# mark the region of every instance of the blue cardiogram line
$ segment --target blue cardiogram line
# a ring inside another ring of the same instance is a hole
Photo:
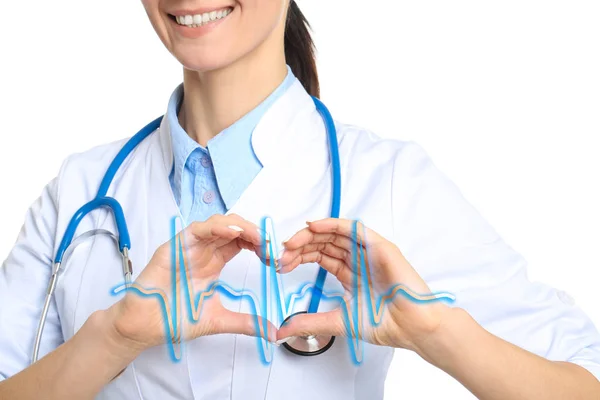
[[[277,306],[277,315],[280,322],[292,314],[296,303],[315,290],[314,283],[307,283],[298,290],[285,298],[281,277],[272,265],[274,257],[266,256],[278,254],[272,220],[268,216],[262,219],[263,232],[262,283],[261,287],[262,301],[250,290],[238,290],[219,280],[212,283],[206,290],[195,292],[192,287],[188,269],[185,265],[183,236],[176,233],[178,217],[174,217],[171,224],[172,278],[170,306],[166,293],[161,289],[145,288],[135,282],[131,285],[121,284],[110,290],[113,296],[125,291],[131,291],[143,297],[153,297],[160,303],[170,357],[175,362],[180,362],[182,353],[181,345],[176,351],[176,344],[182,344],[181,295],[178,285],[177,273],[179,277],[187,310],[188,320],[191,324],[197,323],[201,316],[204,301],[218,293],[234,300],[244,300],[248,302],[254,319],[257,345],[263,364],[268,365],[272,360],[274,347],[267,339],[268,318],[272,315],[271,309],[273,289]],[[320,292],[322,300],[340,303],[343,314],[349,347],[355,363],[360,365],[363,355],[362,334],[364,306],[361,302],[362,296],[366,297],[371,326],[375,327],[379,325],[383,317],[384,305],[399,294],[416,303],[427,303],[437,301],[453,302],[456,298],[450,293],[431,293],[422,295],[414,292],[402,284],[395,285],[376,301],[371,288],[369,263],[363,234],[359,236],[356,221],[353,229],[354,243],[358,243],[352,253],[354,261],[353,287],[354,293],[351,300],[351,311],[343,293]],[[262,313],[257,313],[258,307]]]

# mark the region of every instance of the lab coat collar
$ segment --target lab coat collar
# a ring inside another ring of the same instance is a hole
[[[306,91],[300,81],[297,78],[288,90],[279,100],[275,102],[259,122],[254,131],[252,138],[252,144],[257,157],[264,166],[273,162],[292,151],[302,138],[299,138],[295,129],[291,129],[301,118],[306,117],[316,110],[314,103],[310,95]]]
[[[256,155],[263,166],[274,162],[296,150],[301,143],[310,143],[310,132],[305,132],[301,135],[295,134],[297,130],[290,129],[299,119],[306,118],[317,110],[311,97],[306,91],[300,81],[296,79],[290,87],[267,111],[256,126],[252,136],[252,145]],[[159,138],[165,170],[170,173],[173,166],[173,153],[171,135],[171,128],[168,118],[164,117],[161,122],[159,129]]]

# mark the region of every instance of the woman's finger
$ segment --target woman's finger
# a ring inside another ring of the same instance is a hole
[[[375,244],[380,242],[385,239],[374,231],[368,228],[361,222],[356,220],[352,220],[335,218],[328,218],[316,221],[307,222],[308,228],[313,234],[322,233],[336,233],[361,243]]]
[[[236,334],[241,334],[251,336],[262,337],[272,343],[276,342],[277,338],[277,328],[268,320],[256,315],[234,312],[223,308],[212,317],[212,327],[211,334],[221,334],[225,333]]]
[[[313,263],[317,263],[327,271],[337,277],[338,280],[344,285],[348,285],[352,283],[354,273],[348,266],[346,262],[337,258],[328,255],[321,252],[315,251],[315,252],[300,254],[288,264],[280,266],[279,273],[288,273],[292,271],[301,264]]]
[[[328,243],[311,243],[299,249],[288,252],[294,254],[296,251],[298,254],[302,253],[321,252],[330,256],[347,262],[350,260],[351,252],[345,248],[339,247],[332,243],[326,242]],[[282,257],[284,260],[287,252],[284,252]]]
[[[254,245],[255,244],[249,242],[241,237],[239,237],[238,239],[237,237],[236,243],[240,250],[243,249],[254,251],[258,247]]]
[[[186,243],[201,242],[205,243],[210,243],[219,238],[231,240],[239,236],[243,229],[233,224],[227,224],[222,215],[218,217],[213,216],[207,220],[202,222],[198,221],[193,222],[181,232]]]
[[[329,256],[343,261],[347,263],[351,260],[351,252],[337,246],[332,243],[311,243],[303,247],[292,250],[285,250],[278,260],[279,266],[282,268],[289,264],[299,256],[302,254],[306,254],[315,252],[319,252]]]
[[[227,224],[236,226],[242,229],[241,237],[248,242],[258,246],[261,244],[263,239],[261,234],[257,225],[251,222],[236,214],[226,214]]]
[[[220,247],[236,241],[240,234],[240,230],[224,226],[218,226],[208,227],[201,224],[193,223],[182,231],[173,239],[177,253],[181,252],[185,263],[188,267],[196,263],[193,262],[198,255],[204,254],[206,246],[211,246],[213,251]],[[198,241],[200,236],[205,239]]]
[[[286,250],[294,250],[312,243],[331,243],[338,247],[350,250],[357,244],[350,238],[333,232],[325,233],[316,233],[312,231],[307,227],[298,232],[287,241],[283,243]]]
[[[277,332],[277,341],[280,343],[286,339],[291,337],[317,335],[345,336],[346,332],[341,308],[329,312],[313,313],[306,313],[298,314],[289,319]]]
[[[237,239],[224,244],[219,247],[215,247],[215,251],[218,251],[222,255],[224,263],[228,262],[236,256],[243,249],[254,250],[254,245],[248,242],[239,236]]]
[[[197,221],[192,223],[182,231],[184,242],[191,244],[197,243],[202,245],[213,244],[218,247],[239,237],[255,245],[259,245],[262,240],[257,227],[252,223],[244,219],[237,215],[233,214],[228,216],[218,215],[214,215],[205,221],[201,222]]]
[[[230,238],[230,236],[221,234],[227,228],[240,232],[239,236],[248,242],[258,246],[261,242],[262,239],[257,226],[251,222],[242,218],[236,214],[225,215],[214,219],[210,218],[205,222],[211,226],[211,231],[215,241],[220,242],[220,239]],[[222,245],[219,242],[217,246]]]

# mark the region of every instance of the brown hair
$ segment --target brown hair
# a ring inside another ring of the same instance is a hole
[[[294,0],[290,0],[286,23],[284,42],[286,62],[291,68],[293,73],[302,84],[307,92],[311,95],[319,98],[320,94],[320,90],[316,63],[314,43],[310,33],[310,25]]]

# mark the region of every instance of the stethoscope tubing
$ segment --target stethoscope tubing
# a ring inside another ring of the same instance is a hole
[[[102,180],[95,198],[81,207],[75,214],[70,221],[59,246],[57,252],[54,262],[60,263],[66,250],[69,246],[82,219],[93,210],[103,207],[111,210],[114,216],[117,227],[119,243],[119,249],[122,253],[125,248],[131,249],[131,242],[123,210],[118,201],[111,197],[106,196],[110,186],[119,169],[125,160],[139,144],[159,127],[163,117],[161,116],[148,124],[132,137],[128,141],[117,154],[109,166]]]
[[[341,191],[341,171],[339,149],[335,125],[334,121],[327,107],[317,98],[313,97],[316,108],[321,115],[325,124],[329,143],[330,155],[332,170],[332,201],[330,214],[331,218],[338,218],[340,213]],[[324,268],[320,267],[316,280],[307,312],[312,313],[317,312],[322,297],[322,293],[327,275],[327,271]]]

